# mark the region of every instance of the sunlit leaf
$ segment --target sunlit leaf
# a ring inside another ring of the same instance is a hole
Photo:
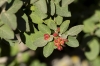
[[[60,33],[62,34],[63,33],[68,29],[70,22],[71,21],[67,20],[63,22],[60,27]]]
[[[71,14],[68,10],[68,5],[64,7],[60,7],[60,5],[56,5],[56,14],[60,16],[66,17],[70,17],[71,15]]]
[[[59,16],[58,15],[55,19],[56,24],[59,25],[63,22],[63,17]]]
[[[63,7],[67,5],[68,5],[74,1],[75,0],[62,0],[62,7]]]
[[[67,35],[69,35],[73,36],[79,34],[83,29],[83,25],[79,25],[75,26],[69,29],[67,33]]]
[[[71,47],[78,47],[79,45],[79,43],[77,39],[73,37],[69,36],[68,37],[68,42],[66,42],[67,45]]]
[[[25,22],[26,26],[26,32],[29,32],[30,31],[29,22],[28,18],[26,14],[25,14],[21,17],[25,20],[26,24]]]
[[[43,55],[46,57],[50,56],[52,53],[54,49],[54,42],[49,42],[43,49]]]
[[[54,15],[55,13],[55,6],[54,1],[51,0],[50,2],[51,10],[51,15]]]
[[[17,20],[15,14],[9,13],[10,12],[5,12],[1,14],[1,18],[2,22],[6,23],[8,25],[14,30],[17,28]]]
[[[45,20],[45,22],[48,26],[50,29],[56,30],[57,28],[57,26],[54,21],[50,18],[51,19]]]
[[[14,37],[14,33],[10,28],[10,27],[4,24],[5,25],[0,26],[0,37],[6,39],[13,39]]]
[[[35,4],[39,10],[40,9],[43,13],[47,13],[47,9],[46,0],[38,0]]]
[[[22,7],[23,3],[23,2],[19,0],[15,0],[13,4],[7,11],[10,13],[15,13]]]
[[[43,24],[38,24],[38,28],[41,32],[51,34],[51,31],[48,26],[47,26]]]

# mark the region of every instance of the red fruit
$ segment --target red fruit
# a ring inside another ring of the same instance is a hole
[[[63,48],[62,46],[58,46],[57,49],[61,51]]]
[[[47,40],[51,37],[50,36],[49,34],[44,34],[44,39]]]
[[[53,45],[57,46],[60,46],[60,43],[56,43]]]
[[[53,33],[53,36],[56,37],[58,36],[58,33],[54,32],[56,33]]]
[[[58,40],[56,39],[55,38],[54,43],[58,43]]]
[[[61,43],[59,44],[64,45],[64,41],[63,40],[59,42]]]

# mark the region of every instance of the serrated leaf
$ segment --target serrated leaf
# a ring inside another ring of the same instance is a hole
[[[51,15],[54,15],[55,13],[55,6],[54,1],[51,0],[50,2],[51,10]]]
[[[62,7],[63,7],[67,5],[68,5],[74,1],[75,0],[62,0]]]
[[[52,19],[49,19],[44,22],[48,25],[49,28],[54,30],[54,32],[57,28],[57,25],[55,23]]]
[[[10,13],[15,13],[22,7],[23,3],[23,2],[19,0],[20,1],[16,0],[15,0],[13,4],[7,11]]]
[[[69,35],[73,36],[79,34],[83,29],[83,25],[79,25],[75,26],[69,29],[67,33],[67,35]]]
[[[45,38],[43,37],[41,37],[37,39],[33,42],[34,45],[38,47],[42,47],[46,45],[48,41],[43,39]]]
[[[1,14],[1,18],[2,22],[6,23],[8,25],[14,30],[17,28],[17,20],[15,14],[9,13],[10,12],[5,12]]]
[[[10,28],[10,27],[4,24],[5,25],[0,26],[0,37],[6,39],[13,39],[14,37],[14,33]]]
[[[67,20],[63,22],[60,27],[60,34],[64,33],[68,28],[70,23],[70,20]]]
[[[33,36],[34,34],[29,35],[25,33],[24,34],[26,38],[25,45],[29,48],[33,50],[36,50],[38,48],[32,43],[34,42],[33,38],[35,38]]]
[[[51,34],[51,31],[48,26],[47,26],[43,24],[38,24],[38,29],[42,32],[44,33]]]
[[[78,47],[79,45],[79,44],[78,40],[74,37],[68,36],[68,42],[66,42],[67,45],[71,47]]]
[[[44,12],[42,13],[47,13],[47,9],[46,0],[38,0],[35,4],[35,5],[39,10],[40,8],[40,11]]]
[[[68,10],[68,5],[64,7],[59,7],[61,6],[57,4],[56,7],[56,14],[63,17],[70,17],[71,15],[71,14]]]
[[[5,3],[8,1],[6,0],[0,0],[0,7]]]
[[[22,18],[24,19],[26,23],[25,22],[26,26],[26,32],[29,32],[30,30],[28,18],[26,14],[23,14]]]
[[[63,17],[59,16],[58,15],[55,19],[56,24],[59,25],[63,22]]]
[[[39,16],[34,12],[32,12],[30,16],[32,20],[32,22],[38,24],[43,23],[43,21],[40,16]]]
[[[86,51],[85,53],[86,57],[90,60],[94,60],[99,54],[99,48],[100,50],[99,41],[98,43],[97,39],[94,39],[90,40],[87,44],[90,50],[91,51]]]
[[[54,42],[49,42],[43,49],[43,54],[45,57],[49,57],[52,53],[54,49]]]

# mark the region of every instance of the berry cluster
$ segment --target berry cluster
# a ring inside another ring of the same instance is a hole
[[[69,42],[68,41],[67,39],[64,39],[59,36],[60,28],[56,28],[58,29],[53,33],[54,40],[54,44],[57,48],[57,49],[61,51],[62,50],[65,43],[65,42]],[[44,39],[47,40],[51,37],[50,36],[49,34],[44,34]]]
[[[62,50],[65,43],[66,42],[69,40],[65,39],[64,39],[60,37],[58,37],[54,39],[54,43],[57,48],[57,49],[61,51]]]

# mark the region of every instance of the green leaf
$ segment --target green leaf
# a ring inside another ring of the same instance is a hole
[[[3,22],[7,24],[14,30],[17,28],[17,20],[15,14],[12,14],[8,12],[5,12],[1,14],[1,18],[2,22]]]
[[[68,20],[67,20],[63,22],[60,27],[60,34],[64,33],[68,28],[69,26],[70,21]]]
[[[41,37],[37,39],[33,42],[34,45],[38,47],[42,47],[46,45],[48,41],[43,39],[45,38],[43,37]]]
[[[63,17],[59,16],[58,15],[55,19],[56,24],[59,25],[62,23],[63,19]]]
[[[15,13],[22,7],[23,3],[23,2],[19,0],[15,0],[13,4],[7,11],[10,13]]]
[[[97,39],[94,39],[90,40],[87,44],[90,50],[91,51],[86,51],[85,53],[86,57],[90,60],[94,60],[99,54],[99,48],[100,50],[99,41],[98,43]]]
[[[63,7],[67,5],[68,5],[74,1],[75,0],[62,0],[62,7]]]
[[[32,39],[36,37],[33,37],[34,34],[29,35],[25,33],[24,34],[26,38],[25,45],[29,48],[33,50],[36,50],[38,48],[33,44],[34,40]]]
[[[54,50],[54,42],[49,42],[43,49],[43,54],[45,57],[49,57],[52,53]]]
[[[57,4],[56,7],[56,14],[63,17],[70,17],[71,15],[71,14],[68,10],[68,5],[64,7],[59,7],[61,6]]]
[[[55,4],[57,4],[62,0],[54,0]]]
[[[42,13],[47,13],[47,9],[46,0],[38,0],[35,4],[35,5],[39,10],[40,8],[40,11],[44,12]]]
[[[27,52],[22,53],[22,60],[23,62],[27,62],[29,60],[30,56],[30,51],[25,51]]]
[[[30,16],[32,20],[32,22],[36,23],[37,24],[43,23],[43,20],[34,12],[32,12]]]
[[[19,47],[18,44],[13,45],[15,46],[11,46],[11,56],[15,56],[19,51]]]
[[[40,62],[38,61],[40,60],[36,60],[34,61],[29,65],[32,66],[41,66]]]
[[[55,13],[55,6],[54,1],[51,0],[50,2],[51,10],[51,15],[54,15]]]
[[[10,28],[10,27],[4,24],[5,25],[0,26],[0,37],[6,39],[13,39],[14,37],[14,33]]]
[[[99,29],[95,31],[95,35],[99,37],[100,37],[100,29]]]
[[[100,66],[100,57],[97,57],[97,58],[90,62],[92,66]]]
[[[9,42],[10,46],[15,46],[13,45],[18,44],[18,40],[12,40],[4,39]]]
[[[75,26],[69,29],[67,33],[67,35],[69,35],[73,36],[78,34],[82,31],[83,27],[83,25],[78,25],[76,26]]]
[[[29,32],[30,30],[28,18],[26,14],[24,13],[22,17],[25,21],[26,23],[25,22],[26,26],[26,32]]]
[[[49,42],[53,40],[53,36],[51,34],[50,37],[48,40],[44,40],[44,35],[43,37],[39,36],[34,35],[36,36],[34,37],[38,37],[34,39],[36,40],[32,39],[34,40],[33,44],[38,47],[43,47],[44,46]]]
[[[34,11],[41,19],[45,19],[47,16],[48,15],[42,12],[37,8],[35,6],[35,11]]]
[[[92,22],[88,20],[84,22],[84,26],[83,31],[86,33],[90,33],[94,32],[95,28],[95,23]],[[92,27],[92,28],[91,29],[91,27]]]
[[[78,47],[79,45],[79,44],[78,40],[74,37],[68,36],[68,42],[66,42],[67,45],[71,47]]]
[[[47,26],[43,24],[38,24],[38,29],[42,32],[44,33],[51,34],[51,31],[48,26]]]
[[[6,0],[0,0],[0,7],[5,3],[8,1]]]
[[[30,0],[30,4],[33,4],[39,0]]]
[[[54,30],[54,32],[57,28],[57,26],[54,21],[50,18],[51,19],[45,20],[45,22],[48,26],[49,28]]]

